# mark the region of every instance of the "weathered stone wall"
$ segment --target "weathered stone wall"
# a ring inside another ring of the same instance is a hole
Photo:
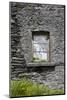
[[[23,49],[20,42],[21,37],[20,32],[20,24],[16,16],[17,16],[18,12],[17,14],[17,4],[11,4],[10,7],[10,11],[11,9],[10,14],[10,29],[11,33],[10,34],[10,50],[11,48],[10,53],[10,64],[11,62],[10,67],[11,65],[10,70],[10,78],[14,78],[18,77],[18,73],[19,74],[26,70],[25,65],[26,67],[26,61],[25,61]]]
[[[50,32],[50,61],[55,63],[56,65],[55,64],[54,68],[48,67],[48,69],[47,71],[45,70],[46,66],[40,68],[43,69],[42,72],[39,73],[38,71],[40,67],[36,70],[32,70],[33,74],[34,73],[40,74],[40,76],[36,77],[36,75],[33,76],[33,80],[38,80],[39,82],[38,77],[42,78],[39,80],[46,83],[45,84],[49,85],[49,87],[54,87],[54,88],[58,87],[59,88],[63,88],[64,86],[64,7],[65,9],[64,5],[57,5],[41,4],[24,3],[18,3],[14,2],[12,3],[11,4],[11,21],[12,19],[11,26],[11,33],[13,36],[13,38],[11,34],[11,45],[12,47],[12,44],[15,48],[13,48],[11,47],[11,55],[13,49],[13,52],[16,47],[16,50],[14,54],[11,56],[12,62],[12,66],[11,70],[13,68],[12,72],[17,73],[19,72],[15,70],[18,69],[19,71],[20,67],[22,69],[21,72],[24,70],[23,67],[23,66],[26,67],[28,71],[30,69],[28,68],[27,68],[27,64],[32,62],[32,31],[46,31]],[[16,55],[20,55],[23,60],[23,63],[21,59],[21,62],[17,61],[20,63],[15,65],[14,66],[15,62],[13,62],[14,57],[16,58],[20,56],[15,57],[17,56]],[[16,27],[15,28],[15,23],[18,26]],[[16,43],[17,44],[13,44],[15,41]],[[15,39],[15,37],[16,38],[16,42]],[[17,67],[18,65],[19,67],[19,68]],[[14,36],[14,41],[13,39]],[[34,68],[29,68],[32,69]],[[13,30],[12,28],[13,26]],[[17,39],[16,37],[17,36]],[[19,54],[18,53],[19,51]]]
[[[58,66],[50,66],[52,67],[47,66],[41,67],[43,66],[36,67],[36,66],[32,68],[33,67],[29,67],[26,73],[20,74],[19,75],[20,80],[21,78],[26,77],[29,79],[30,79],[34,82],[39,82],[37,83],[48,85],[50,89],[51,88],[55,89],[54,88],[56,89],[57,88],[63,89],[62,88],[64,89],[64,66],[60,66],[62,65]]]

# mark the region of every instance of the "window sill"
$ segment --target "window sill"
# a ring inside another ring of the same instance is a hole
[[[30,62],[32,63],[27,63],[27,67],[36,67],[43,66],[41,67],[48,66],[53,66],[57,65],[53,62]]]

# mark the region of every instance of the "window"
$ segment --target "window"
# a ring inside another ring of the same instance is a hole
[[[32,31],[32,45],[33,57],[33,61],[49,61],[49,32],[38,31],[34,31],[33,33]]]

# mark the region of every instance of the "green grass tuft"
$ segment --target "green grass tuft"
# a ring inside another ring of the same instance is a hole
[[[40,96],[49,95],[53,95],[60,94],[64,94],[64,90],[60,89],[50,89],[46,86],[42,84],[34,83],[30,80],[23,78],[25,79],[17,81],[15,80],[14,82],[14,80],[10,82],[10,97],[14,97],[23,96],[35,96],[42,95]]]

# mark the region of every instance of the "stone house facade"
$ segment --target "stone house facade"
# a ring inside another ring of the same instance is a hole
[[[64,88],[64,70],[65,66],[64,55],[64,43],[65,45],[64,36],[64,22],[65,6],[63,5],[56,5],[46,4],[28,3],[14,2],[10,2],[10,79],[16,79],[21,77],[21,73],[26,73],[30,79],[39,83],[43,83],[47,85],[51,88]],[[49,33],[49,45],[50,43],[49,50],[49,60],[47,61],[33,61],[32,44],[32,35],[36,33],[37,35],[39,34],[43,35],[41,34]]]

